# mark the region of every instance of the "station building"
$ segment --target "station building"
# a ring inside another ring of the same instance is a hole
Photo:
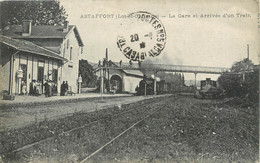
[[[136,91],[136,87],[139,86],[139,82],[144,79],[143,78],[144,74],[139,70],[127,70],[120,66],[120,64],[116,62],[110,61],[109,63],[109,67],[113,69],[103,70],[103,76],[107,79],[109,79],[110,86],[111,88],[114,87],[118,93],[135,93]],[[92,64],[94,71],[99,78],[100,76],[100,70],[97,64]],[[113,68],[114,66],[114,70]]]
[[[57,89],[55,93],[60,93],[60,87],[63,81],[67,81],[70,90],[76,93],[78,90],[78,82],[79,60],[80,56],[83,55],[83,47],[84,45],[77,29],[75,25],[69,25],[67,21],[61,26],[39,25],[33,26],[30,21],[23,21],[23,25],[12,25],[5,27],[5,29],[1,31],[0,39],[1,47],[1,80],[0,87],[1,91],[7,91],[11,94],[28,94],[30,84],[33,80],[42,85],[44,82],[48,80],[53,82]]]

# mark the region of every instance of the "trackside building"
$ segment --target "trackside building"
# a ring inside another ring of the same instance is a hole
[[[7,91],[11,94],[28,94],[30,85],[31,82],[35,81],[42,86],[44,82],[48,80],[53,82],[56,88],[56,93],[60,93],[60,87],[63,81],[68,81],[69,89],[76,93],[78,90],[78,81],[79,59],[82,54],[83,56],[83,47],[84,45],[77,29],[75,25],[69,25],[67,21],[65,22],[63,26],[57,26],[41,25],[33,26],[30,21],[23,21],[23,25],[12,25],[8,26],[2,31],[0,36],[1,50],[1,81],[0,85],[1,91]]]

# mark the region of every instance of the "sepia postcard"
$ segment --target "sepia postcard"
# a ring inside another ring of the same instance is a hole
[[[259,116],[260,12],[259,0],[133,0],[0,0],[0,55],[1,59],[0,74],[0,163],[5,162],[94,162],[143,162],[147,163],[174,162],[259,162]]]

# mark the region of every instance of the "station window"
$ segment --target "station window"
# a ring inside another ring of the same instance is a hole
[[[22,82],[23,80],[26,84],[27,78],[27,65],[23,64],[20,65],[22,72],[23,70],[23,75]]]
[[[58,70],[57,69],[53,69],[52,72],[52,80],[56,83],[57,83],[58,75]]]
[[[70,47],[70,61],[72,61],[72,53],[73,49],[74,48]]]
[[[69,47],[69,39],[67,39],[67,50]]]

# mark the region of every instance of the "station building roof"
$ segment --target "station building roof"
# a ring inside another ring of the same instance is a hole
[[[75,32],[75,35],[80,46],[84,46],[83,42],[79,34],[77,27],[74,25],[70,25],[68,26],[68,30],[69,31],[65,32],[63,30],[64,27],[60,25],[32,25],[31,28],[31,34],[28,36],[22,36],[23,30],[23,26],[21,25],[10,25],[5,28],[5,29],[1,31],[2,35],[7,36],[13,38],[20,38],[18,39],[29,38],[31,39],[36,38],[59,38],[63,39],[68,37],[67,36],[73,31]]]
[[[20,39],[14,39],[6,36],[0,35],[0,43],[2,43],[17,50],[30,53],[39,55],[47,57],[54,58],[60,60],[67,61],[67,59],[66,59],[59,55],[59,54],[47,49],[37,45],[29,41],[24,40]]]

